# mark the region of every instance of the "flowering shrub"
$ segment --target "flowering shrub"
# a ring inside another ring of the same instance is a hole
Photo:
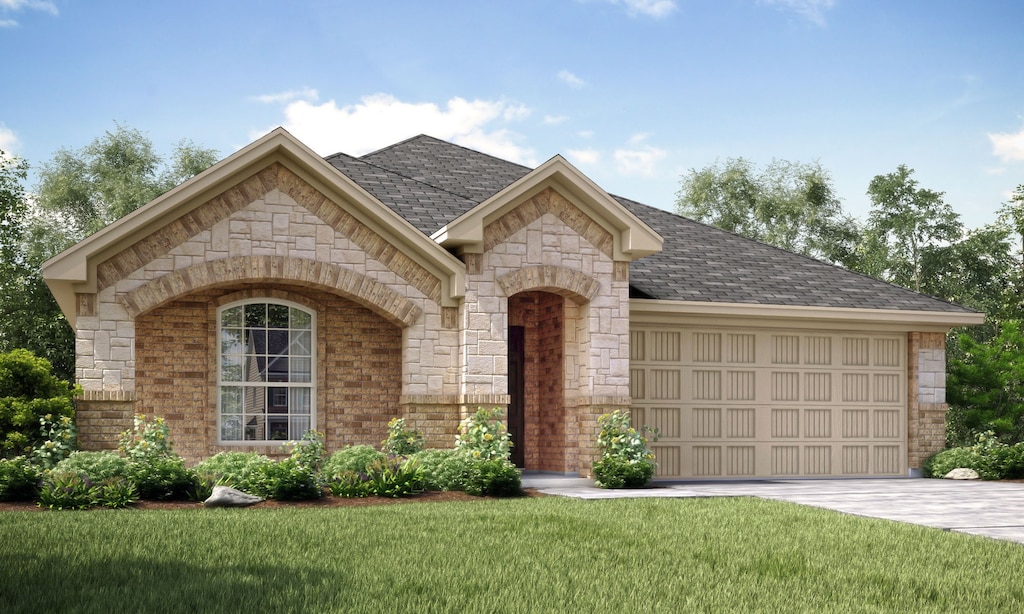
[[[472,457],[457,449],[425,449],[409,457],[416,461],[422,473],[424,489],[439,491],[463,491],[466,487],[466,480],[472,464],[476,461]]]
[[[145,461],[155,458],[169,456],[173,454],[172,444],[169,438],[169,429],[163,417],[157,417],[147,422],[146,415],[136,414],[133,420],[133,429],[122,433],[120,439],[119,451],[128,459],[132,461]]]
[[[289,453],[292,460],[316,476],[320,474],[327,457],[323,434],[313,429],[305,432],[299,442],[289,442],[282,447],[283,451]]]
[[[137,414],[133,420],[133,428],[121,433],[119,450],[129,461],[128,475],[139,496],[145,499],[164,500],[180,500],[188,498],[195,489],[196,475],[185,467],[184,460],[173,451],[173,445],[169,436],[169,427],[161,416],[148,421],[145,415]]]
[[[112,478],[127,478],[130,463],[124,458],[110,451],[77,451],[72,453],[66,458],[57,463],[53,470],[57,472],[76,472],[85,476],[93,483],[99,483]]]
[[[522,495],[521,480],[521,474],[518,468],[507,459],[486,459],[484,460],[475,460],[470,463],[466,478],[465,492],[474,496],[485,496],[508,497]]]
[[[46,473],[40,487],[38,506],[56,510],[77,509],[84,509],[94,506],[98,501],[98,490],[86,476],[74,471],[51,471]]]
[[[51,365],[48,360],[34,356],[29,350],[16,349],[6,353],[0,353],[0,456],[28,455],[32,450],[45,444],[47,433],[38,430],[37,426],[44,417],[48,423],[60,423],[63,416],[70,421],[74,415],[73,397],[81,389],[53,375]],[[47,466],[55,464],[59,457]]]
[[[43,469],[51,469],[59,462],[68,456],[75,449],[77,432],[71,417],[64,415],[54,418],[53,414],[47,414],[39,418],[39,432],[42,443],[32,451],[29,457],[31,461]]]
[[[400,456],[410,456],[422,450],[425,442],[424,436],[417,429],[406,429],[405,418],[392,418],[387,425],[388,433],[387,438],[381,442],[383,452],[389,455]]]
[[[599,418],[598,446],[601,453],[601,459],[594,464],[595,485],[605,488],[635,488],[644,486],[653,475],[656,466],[653,455],[647,445],[648,440],[643,433],[651,432],[656,439],[658,433],[646,427],[639,430],[632,427],[629,411],[616,410],[611,413],[603,415]]]
[[[396,457],[385,457],[371,462],[364,471],[342,471],[335,474],[328,482],[329,490],[336,496],[349,498],[354,497],[378,496],[395,498],[413,495],[423,491],[422,473],[416,460]]]
[[[465,452],[475,459],[501,459],[506,460],[510,458],[512,443],[506,428],[501,421],[501,410],[496,407],[492,409],[481,408],[471,416],[461,421],[456,441],[457,449]]]
[[[324,476],[329,480],[338,475],[349,472],[357,474],[366,474],[370,465],[386,458],[385,454],[368,445],[348,446],[335,452],[325,463],[322,470]]]

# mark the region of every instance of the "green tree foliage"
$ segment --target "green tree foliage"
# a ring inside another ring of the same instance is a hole
[[[943,193],[918,187],[918,182],[911,177],[915,171],[901,164],[894,173],[875,176],[870,182],[867,193],[873,205],[865,232],[868,237],[866,242],[878,255],[870,260],[871,270],[863,271],[915,291],[927,291],[922,286],[923,272],[929,265],[927,261],[931,259],[943,260],[942,251],[961,239],[962,227],[959,216],[943,199]]]
[[[49,415],[51,420],[56,416],[74,416],[73,398],[76,391],[68,382],[54,375],[49,361],[36,357],[23,348],[0,355],[0,456],[13,456],[27,453],[45,439],[40,431],[40,418]]]
[[[0,255],[4,256],[0,270],[0,315],[5,323],[0,333],[0,352],[23,347],[49,360],[58,376],[70,381],[74,375],[74,334],[42,279],[41,266],[46,260],[213,164],[218,156],[215,151],[199,147],[188,141],[178,142],[167,165],[155,151],[148,137],[137,130],[118,125],[114,131],[106,133],[83,148],[76,150],[61,149],[40,170],[35,198],[28,197],[23,188],[27,167],[23,162],[0,155]]]
[[[951,406],[948,423],[947,442],[952,445],[969,445],[974,439],[975,434],[991,430],[1005,442],[1024,441],[1024,334],[1019,320],[1008,320],[1001,323],[997,335],[986,343],[982,343],[965,333],[958,336],[959,357],[951,357],[948,366],[947,399]]]
[[[749,161],[743,158],[731,158],[699,170],[691,169],[682,179],[676,202],[677,213],[740,235],[785,249],[849,267],[856,265],[856,248],[860,235],[857,222],[843,212],[840,200],[835,193],[829,173],[817,163],[805,164],[776,160],[760,171]]]

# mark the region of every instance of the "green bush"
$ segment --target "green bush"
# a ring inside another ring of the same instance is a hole
[[[491,409],[481,408],[471,416],[460,422],[459,433],[456,437],[456,447],[476,459],[506,459],[510,458],[512,443],[506,428],[501,421],[501,409],[496,407]]]
[[[98,490],[86,476],[74,471],[50,471],[44,477],[40,486],[39,499],[40,506],[55,510],[69,510],[86,509],[98,503]]]
[[[313,429],[305,432],[299,442],[289,442],[282,446],[282,451],[286,452],[298,465],[306,468],[315,475],[320,474],[327,457],[323,434]]]
[[[596,462],[593,467],[595,478],[595,483],[602,488],[641,488],[652,478],[655,468],[654,463],[646,461],[632,461],[613,456],[607,456]]]
[[[427,449],[414,454],[409,458],[416,461],[421,471],[424,489],[438,491],[465,491],[466,481],[473,460],[470,456],[456,449]]]
[[[264,463],[257,468],[257,479],[250,481],[250,493],[261,497],[278,500],[305,500],[319,498],[322,494],[322,486],[317,473],[299,463],[295,458],[289,458],[276,462]]]
[[[480,459],[471,461],[466,479],[465,490],[468,494],[475,496],[488,496],[505,497],[522,495],[521,480],[521,474],[518,468],[507,459]]]
[[[55,417],[48,414],[39,418],[39,439],[41,443],[30,452],[29,456],[33,463],[44,469],[51,469],[59,462],[71,454],[76,446],[76,428],[71,418],[67,416]]]
[[[43,358],[36,358],[29,350],[17,349],[0,355],[0,456],[7,457],[26,454],[46,441],[45,435],[39,429],[40,419],[46,416],[49,422],[59,422],[61,417],[74,418],[73,398],[79,389],[53,375],[50,362]]]
[[[594,464],[593,469],[596,485],[603,488],[636,488],[644,486],[653,476],[656,466],[653,455],[647,445],[648,441],[644,433],[651,431],[656,438],[658,433],[645,427],[639,430],[631,426],[631,419],[628,411],[616,410],[599,418],[598,448],[601,452],[601,459]]]
[[[194,472],[186,467],[183,459],[176,456],[158,457],[145,461],[134,461],[129,463],[128,476],[137,489],[140,498],[150,500],[185,500],[190,498],[195,490],[198,477]]]
[[[1018,320],[1004,320],[1000,325],[998,334],[986,343],[979,342],[966,333],[960,334],[948,365],[947,398],[950,408],[947,414],[947,445],[970,446],[974,433],[992,431],[1004,441],[1017,442],[1024,440],[1024,328]]]
[[[348,472],[366,474],[369,465],[386,458],[385,454],[368,445],[358,445],[354,446],[348,446],[333,453],[324,464],[322,471],[323,475],[329,480],[338,475]]]
[[[36,499],[38,491],[41,474],[40,470],[25,457],[20,456],[9,459],[0,459],[0,501],[30,501]]]
[[[333,495],[345,498],[375,496],[395,498],[409,496],[423,491],[422,474],[415,459],[404,459],[397,457],[385,457],[370,463],[365,472],[343,471],[334,474],[328,481],[328,487]]]
[[[1001,442],[991,430],[976,436],[976,443],[971,446],[962,446],[941,451],[925,461],[923,471],[926,477],[942,478],[955,468],[969,468],[977,472],[982,479],[991,480],[1024,478],[1024,443],[1018,443],[1011,446]]]
[[[262,483],[264,476],[262,466],[274,463],[270,458],[253,452],[221,452],[197,464],[194,469],[200,479],[213,479],[218,484],[230,486],[239,490],[253,494],[264,487]]]
[[[129,462],[124,458],[113,452],[107,451],[75,451],[55,465],[53,471],[67,471],[76,472],[83,475],[93,483],[99,483],[111,478],[126,478],[129,473]]]
[[[100,483],[96,488],[96,502],[100,505],[111,508],[119,508],[126,507],[133,504],[139,500],[138,492],[134,484],[129,480],[123,477],[111,477]]]
[[[424,448],[424,436],[417,429],[406,429],[405,418],[395,418],[389,421],[387,438],[381,442],[383,452],[389,455],[408,457],[420,451]]]
[[[336,497],[349,498],[361,498],[373,495],[373,484],[365,473],[359,473],[351,471],[344,471],[336,473],[328,480],[327,485],[331,493]]]

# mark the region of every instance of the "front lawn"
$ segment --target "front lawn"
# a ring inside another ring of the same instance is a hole
[[[750,612],[1019,612],[1024,606],[1024,549],[1022,545],[758,499],[629,499],[586,501],[549,497],[345,508],[150,511],[12,512],[0,514],[0,612],[511,612],[676,612],[695,611]]]

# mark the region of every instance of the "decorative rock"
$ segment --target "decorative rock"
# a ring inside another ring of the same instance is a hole
[[[957,468],[952,470],[944,476],[945,479],[964,480],[977,480],[981,478],[978,473],[972,469],[966,468]]]
[[[230,487],[218,485],[214,487],[211,496],[203,502],[205,507],[243,507],[250,506],[263,501],[264,499],[241,491]]]

